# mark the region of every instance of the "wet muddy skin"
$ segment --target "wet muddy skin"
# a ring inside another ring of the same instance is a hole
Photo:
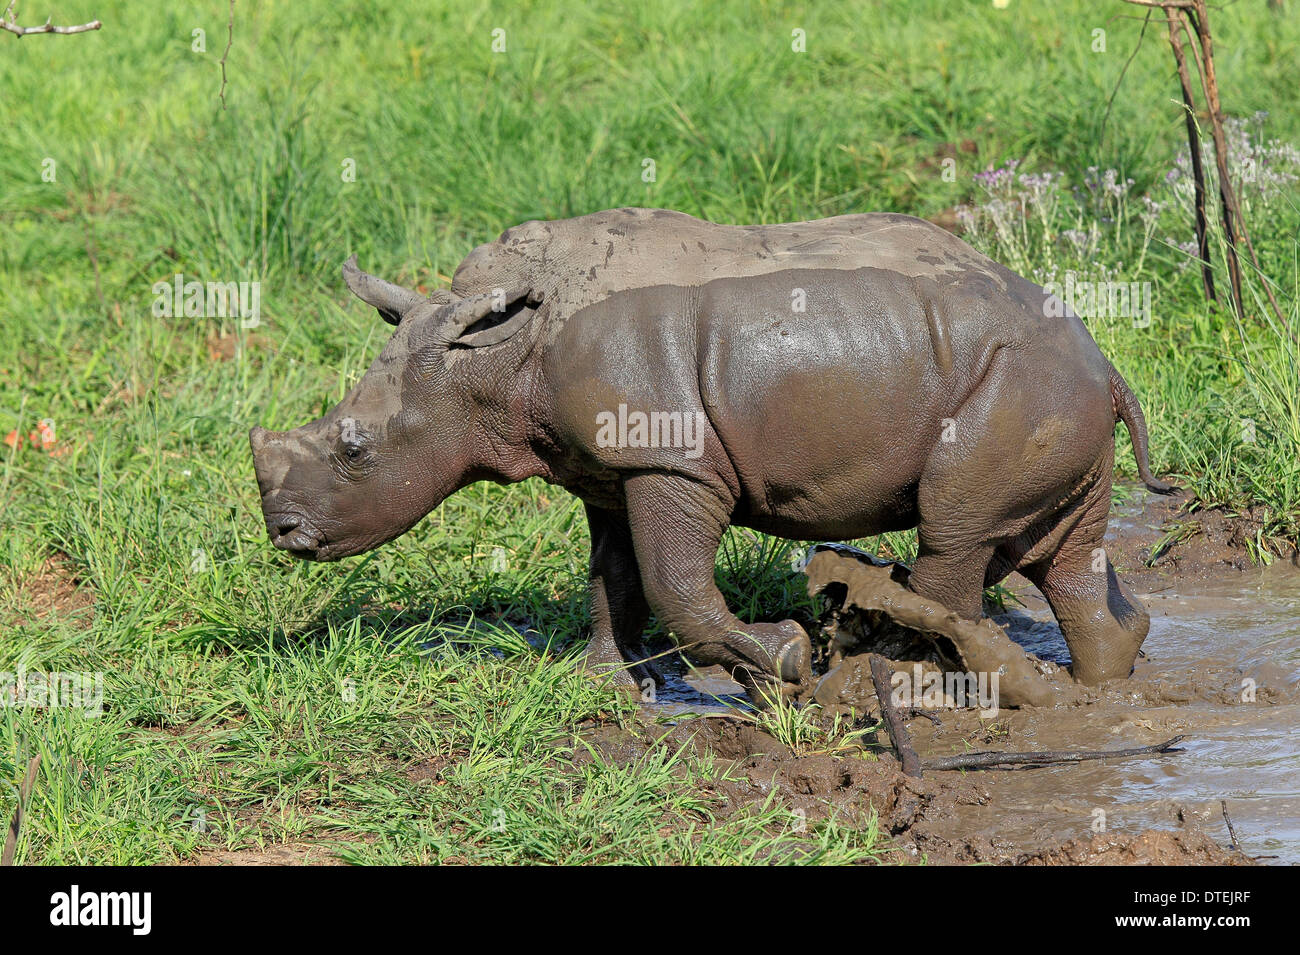
[[[942,725],[917,717],[907,723],[921,757],[985,750],[1115,749],[1157,743],[1183,733],[1188,737],[1177,755],[973,773],[926,772],[925,785],[976,786],[978,795],[956,793],[942,811],[897,835],[935,842],[936,861],[1021,861],[1040,853],[1055,863],[1160,861],[1223,862],[1218,848],[1230,845],[1219,802],[1226,799],[1243,854],[1273,863],[1300,863],[1300,569],[1286,559],[1266,568],[1252,567],[1228,541],[1232,533],[1205,514],[1206,533],[1147,568],[1142,562],[1176,505],[1139,499],[1117,509],[1106,544],[1130,570],[1151,616],[1151,630],[1131,679],[1113,681],[1063,706],[1004,709],[993,719],[981,719],[976,709],[935,711]],[[1017,643],[1044,660],[1067,664],[1070,658],[1059,629],[1040,594],[1021,577],[1006,582],[1023,604],[993,618]],[[648,713],[664,716],[714,710],[746,701],[740,688],[715,669],[698,672],[666,665],[668,679]]]

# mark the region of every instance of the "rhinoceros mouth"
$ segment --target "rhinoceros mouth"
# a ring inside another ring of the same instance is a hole
[[[287,551],[296,558],[308,560],[323,560],[329,549],[323,535],[313,529],[301,515],[289,513],[268,516],[267,523],[273,545],[279,549]]]

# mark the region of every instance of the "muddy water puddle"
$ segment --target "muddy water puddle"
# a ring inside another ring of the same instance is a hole
[[[922,757],[978,750],[1032,750],[1114,749],[1158,743],[1180,734],[1188,737],[1177,755],[1032,768],[986,770],[976,776],[991,798],[956,806],[944,827],[953,837],[988,839],[1011,857],[1098,832],[1131,833],[1151,828],[1176,830],[1193,823],[1226,847],[1230,841],[1219,803],[1225,799],[1242,849],[1249,856],[1275,857],[1271,862],[1300,863],[1300,571],[1282,561],[1270,568],[1228,573],[1209,580],[1157,581],[1142,597],[1152,616],[1151,630],[1131,680],[1113,682],[1083,704],[1004,711],[983,721],[974,710],[939,711],[940,727],[918,718],[908,723]],[[746,705],[742,689],[718,670],[693,671],[665,659],[667,680],[651,710],[661,719]],[[1070,656],[1042,596],[1021,578],[1010,583],[1024,605],[994,618],[1017,642],[1044,659],[1067,663]]]
[[[1182,753],[1168,757],[984,772],[979,779],[993,797],[985,806],[960,806],[954,826],[1023,852],[1054,842],[1099,831],[1175,828],[1193,821],[1226,845],[1229,841],[1219,802],[1226,799],[1242,850],[1253,856],[1276,856],[1279,862],[1300,863],[1300,572],[1285,564],[1206,582],[1184,583],[1142,596],[1153,618],[1150,632],[1131,680],[1111,685],[1099,700],[1078,706],[1007,712],[982,727],[970,714],[943,714],[944,727],[936,729],[919,720],[912,724],[918,752],[939,755],[971,749],[1103,749],[1152,744],[1185,733]],[[1020,595],[1026,606],[997,618],[1025,648],[1047,659],[1068,661],[1068,652],[1039,594],[1027,586]],[[975,734],[969,744],[961,738],[964,730]]]
[[[664,720],[688,717],[695,714],[723,713],[736,708],[748,712],[753,709],[743,688],[733,680],[719,667],[696,669],[688,666],[678,654],[666,654],[656,661],[657,668],[664,679],[663,685],[657,688],[654,705],[651,709],[655,717]]]

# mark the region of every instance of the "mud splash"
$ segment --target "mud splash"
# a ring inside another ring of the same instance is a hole
[[[862,655],[846,656],[864,645],[894,657],[925,660],[945,670],[998,675],[998,696],[1003,706],[1050,706],[1076,698],[1075,687],[1062,683],[1054,685],[1047,676],[1058,667],[1041,667],[989,619],[971,622],[907,589],[907,569],[900,564],[881,562],[864,553],[844,546],[820,545],[814,548],[804,569],[810,594],[825,594],[834,607],[823,636],[829,645],[827,671],[813,691],[813,699],[825,708],[847,708],[872,695]],[[922,637],[910,648],[913,633]],[[894,645],[882,650],[881,639]]]

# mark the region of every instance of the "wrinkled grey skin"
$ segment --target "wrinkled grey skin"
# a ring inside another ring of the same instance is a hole
[[[1150,623],[1146,611],[1117,578],[1101,547],[1109,509],[1116,420],[1127,422],[1144,482],[1168,491],[1147,469],[1145,425],[1137,401],[1078,320],[1044,291],[931,224],[901,215],[871,214],[776,226],[722,226],[664,210],[620,209],[563,221],[523,223],[468,255],[450,287],[430,300],[345,265],[347,284],[398,328],[369,371],[341,403],[319,420],[282,434],[254,428],[250,435],[268,530],[275,545],[307,559],[332,560],[368,550],[403,533],[453,491],[479,480],[513,482],[537,475],[583,499],[591,528],[592,664],[615,667],[617,680],[639,678],[640,638],[651,610],[697,662],[725,666],[756,694],[801,694],[809,679],[810,639],[794,620],[746,625],[730,612],[713,580],[715,552],[730,523],[796,539],[847,539],[918,526],[920,550],[908,586],[970,619],[980,617],[982,590],[1018,568],[1042,589],[1062,627],[1079,682],[1127,677]],[[701,440],[692,448],[601,443],[598,421],[624,409],[700,416]]]

